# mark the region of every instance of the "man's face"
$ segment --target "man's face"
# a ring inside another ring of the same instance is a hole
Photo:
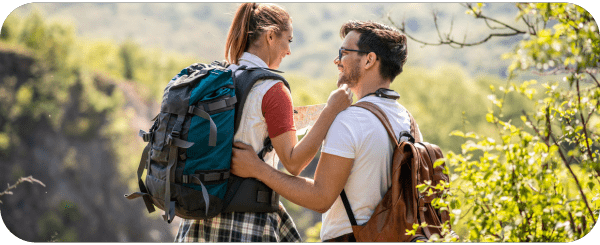
[[[334,62],[338,67],[339,73],[337,85],[338,87],[344,84],[348,84],[348,88],[352,88],[357,85],[358,81],[362,74],[359,64],[362,57],[360,53],[355,51],[348,51],[342,50],[342,55],[341,59],[336,58]],[[357,45],[360,35],[361,34],[355,31],[350,31],[346,36],[343,41],[341,48],[348,49],[358,50],[359,49]]]

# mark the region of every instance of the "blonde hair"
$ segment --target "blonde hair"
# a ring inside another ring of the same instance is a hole
[[[278,35],[288,30],[288,24],[291,23],[291,18],[287,12],[280,6],[273,4],[243,3],[238,8],[234,16],[231,26],[229,30],[225,47],[225,58],[229,63],[238,64],[238,60],[249,47],[251,43],[255,42],[261,35],[266,30],[272,29]]]

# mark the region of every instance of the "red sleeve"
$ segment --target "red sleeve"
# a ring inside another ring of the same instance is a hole
[[[268,133],[270,138],[273,138],[289,131],[296,131],[293,119],[293,107],[291,95],[288,89],[284,85],[283,83],[279,82],[270,88],[264,96],[262,102],[262,106],[261,106],[263,115],[266,121]]]

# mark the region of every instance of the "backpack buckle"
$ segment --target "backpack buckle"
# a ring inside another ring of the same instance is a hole
[[[166,138],[166,142],[165,140],[166,145],[173,145],[174,141],[173,139],[175,138],[178,137],[178,134],[174,135],[177,137],[174,137],[174,136],[172,133],[170,136],[169,134]]]
[[[153,132],[146,132],[142,130],[140,130],[138,134],[142,138],[144,142],[148,142],[152,140]]]
[[[189,175],[182,175],[182,183],[187,184],[189,184],[190,180]]]
[[[171,137],[176,138],[180,138],[180,132],[178,131],[172,131],[170,135]]]
[[[143,134],[142,139],[143,137],[144,142],[148,142],[151,141],[153,133],[147,133]]]

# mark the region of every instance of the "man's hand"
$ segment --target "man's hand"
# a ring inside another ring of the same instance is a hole
[[[260,172],[260,168],[264,166],[261,165],[269,166],[259,159],[257,155],[253,150],[252,146],[245,144],[241,142],[235,142],[233,145],[232,156],[231,169],[231,173],[237,176],[245,178],[258,178],[258,172]]]

